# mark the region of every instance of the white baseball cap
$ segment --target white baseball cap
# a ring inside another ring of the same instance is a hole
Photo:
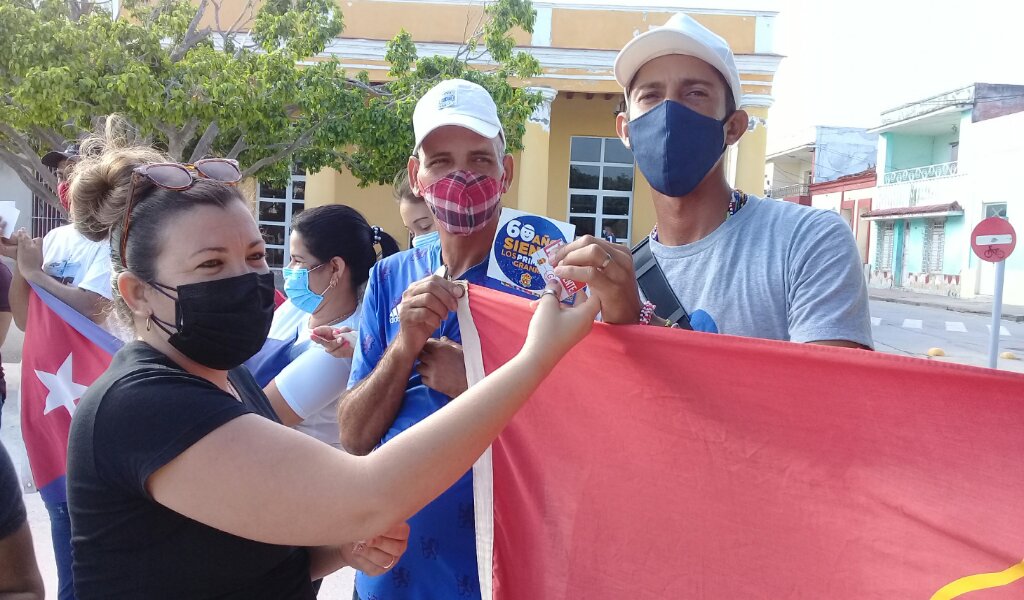
[[[723,76],[731,89],[737,109],[741,106],[742,92],[739,76],[733,53],[726,41],[684,13],[677,13],[662,26],[653,28],[635,37],[624,46],[617,56],[614,65],[614,73],[616,80],[625,90],[643,65],[656,58],[675,54],[691,56],[702,60],[718,70]]]
[[[414,110],[413,121],[415,140],[414,154],[418,151],[424,140],[432,131],[444,126],[459,126],[470,130],[486,138],[491,139],[499,135],[504,139],[504,132],[498,116],[496,104],[487,90],[478,84],[461,79],[449,79],[435,85],[418,101]]]

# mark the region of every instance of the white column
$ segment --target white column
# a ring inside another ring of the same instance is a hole
[[[529,87],[527,91],[541,94],[542,100],[528,119],[523,139],[524,148],[520,158],[519,173],[530,175],[519,177],[518,205],[521,210],[547,216],[548,210],[548,179],[550,156],[550,139],[551,105],[557,94],[557,90],[546,87]]]
[[[535,109],[528,119],[528,123],[538,124],[546,131],[550,131],[551,105],[557,95],[557,90],[549,87],[527,87],[528,92],[541,94],[542,101]]]

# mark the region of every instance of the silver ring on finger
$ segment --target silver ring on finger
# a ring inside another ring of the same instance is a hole
[[[387,565],[383,566],[383,570],[387,570],[394,566],[395,562],[396,562],[397,558],[396,556],[391,556],[391,559]]]
[[[603,272],[607,266],[611,263],[613,259],[610,253],[606,253],[606,257],[600,266],[596,267],[598,271]]]

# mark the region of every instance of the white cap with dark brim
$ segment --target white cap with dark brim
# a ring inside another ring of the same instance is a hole
[[[617,55],[614,65],[614,73],[616,80],[624,90],[628,88],[641,67],[653,59],[668,55],[681,55],[692,56],[706,62],[720,72],[729,86],[738,109],[742,104],[742,92],[740,80],[733,53],[726,41],[684,13],[677,13],[662,26],[653,28],[637,36],[627,43]]]
[[[441,82],[429,90],[419,100],[414,110],[413,121],[415,140],[414,154],[418,151],[425,138],[436,129],[445,126],[459,126],[470,130],[485,138],[492,139],[500,135],[504,138],[504,133],[494,100],[485,88],[475,83],[460,79],[450,79]]]

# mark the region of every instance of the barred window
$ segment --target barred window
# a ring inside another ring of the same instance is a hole
[[[885,221],[880,223],[879,232],[879,241],[878,250],[876,256],[876,269],[880,271],[891,271],[893,263],[894,239],[894,222],[890,221]]]
[[[305,200],[306,174],[301,165],[294,165],[289,181],[282,187],[275,187],[261,182],[258,187],[257,214],[258,225],[266,245],[267,263],[274,270],[279,270],[290,263],[289,237],[292,218],[304,210]]]
[[[942,219],[928,221],[926,227],[922,265],[922,273],[941,273],[943,269],[944,243],[945,237],[945,220]]]

